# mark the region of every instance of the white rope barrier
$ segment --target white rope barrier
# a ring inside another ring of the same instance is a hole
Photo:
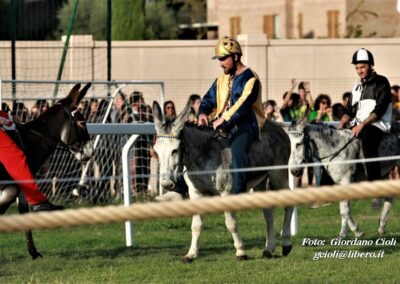
[[[400,155],[396,156],[391,156],[375,158],[353,159],[342,161],[319,162],[307,163],[303,163],[295,166],[302,168],[317,166],[335,165],[339,165],[359,163],[365,163],[383,161],[393,161],[400,160]],[[276,166],[271,166],[251,167],[239,169],[222,169],[218,171],[222,173],[245,172],[268,171],[277,170],[288,169],[294,166],[286,165],[274,165]],[[94,181],[116,179],[122,180],[124,176],[104,176],[100,178],[94,177],[87,177],[85,181]],[[76,177],[74,178],[57,178],[57,182],[79,182],[81,178]],[[190,174],[193,175],[200,175],[211,174],[215,173],[215,170],[208,171],[191,171]],[[51,183],[53,180],[53,178],[49,179],[40,179],[34,180],[38,183]],[[0,181],[0,185],[5,184],[18,184],[13,180]],[[158,176],[158,174],[153,174],[149,175],[136,175],[136,177],[151,177]],[[29,183],[32,181],[26,180],[19,180],[18,183]]]
[[[91,208],[72,209],[63,211],[32,213],[0,217],[0,232],[7,232],[54,228],[111,223],[132,220],[141,220],[160,219],[190,216],[197,214],[209,214],[227,211],[236,211],[261,208],[285,207],[319,202],[334,202],[342,200],[352,200],[400,195],[400,183],[396,180],[388,181],[364,182],[350,185],[312,188],[307,189],[274,191],[235,195],[224,197],[210,197],[194,200],[141,204],[135,204],[128,207],[123,205]]]

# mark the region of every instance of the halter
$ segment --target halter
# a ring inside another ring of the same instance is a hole
[[[168,138],[175,139],[179,139],[179,136],[176,134],[162,134],[160,135],[156,135],[157,138]]]
[[[179,174],[180,172],[182,175],[184,174],[183,169],[183,152],[184,146],[180,136],[176,134],[159,134],[161,135],[156,135],[157,138],[161,138],[174,139],[180,140],[179,148],[178,165],[177,173]],[[174,173],[174,182],[176,184],[178,179],[178,175],[176,175],[176,177]]]
[[[44,138],[46,138],[44,140],[48,139],[52,141],[56,144],[57,144],[56,149],[57,149],[70,152],[72,150],[78,153],[83,154],[83,144],[79,141],[78,140],[76,144],[80,144],[79,146],[73,147],[75,145],[70,145],[61,140],[62,139],[55,138],[49,135],[46,135],[40,132],[33,129],[29,129],[29,131],[37,136]],[[72,127],[73,122],[77,123],[75,116],[77,112],[80,113],[77,109],[70,112],[67,110],[65,106],[63,106],[63,109],[70,119],[70,132]],[[75,131],[76,137],[78,137],[78,132],[76,128]]]

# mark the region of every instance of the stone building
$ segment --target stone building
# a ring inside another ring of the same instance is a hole
[[[207,0],[207,22],[218,27],[218,32],[210,31],[208,38],[215,38],[227,35],[235,37],[239,34],[267,34],[268,38],[274,39],[324,38],[367,37],[400,37],[400,14],[396,8],[398,4],[396,0],[280,0]]]

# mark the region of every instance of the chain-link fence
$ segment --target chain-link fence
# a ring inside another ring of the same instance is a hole
[[[59,149],[47,160],[36,175],[40,185],[40,190],[53,200],[64,203],[83,199],[94,202],[109,202],[119,198],[122,191],[122,176],[121,155],[122,149],[130,135],[126,134],[118,135],[92,135],[95,142],[95,152],[93,158],[85,164],[78,161],[70,152]],[[151,107],[146,103],[154,100],[164,102],[164,87],[162,82],[128,82],[94,82],[92,87],[78,108],[89,123],[100,123],[106,125],[112,123],[130,123],[135,124],[153,122]],[[8,107],[12,110],[16,122],[23,123],[36,119],[39,115],[50,107],[54,100],[51,92],[56,82],[47,81],[37,82],[30,82],[2,81],[1,86],[1,94],[0,99],[3,104],[3,108]],[[150,151],[153,144],[153,135],[140,135],[130,152],[129,158],[131,167],[132,192],[147,192],[149,188],[150,166]],[[75,82],[58,82],[60,98],[66,96]],[[12,85],[17,86],[17,100],[12,95]],[[28,147],[35,147],[35,145],[24,145]]]

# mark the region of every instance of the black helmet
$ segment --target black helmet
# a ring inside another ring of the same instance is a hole
[[[371,52],[363,48],[359,49],[353,54],[352,60],[352,64],[365,63],[372,65],[374,65],[374,60],[373,56]]]

